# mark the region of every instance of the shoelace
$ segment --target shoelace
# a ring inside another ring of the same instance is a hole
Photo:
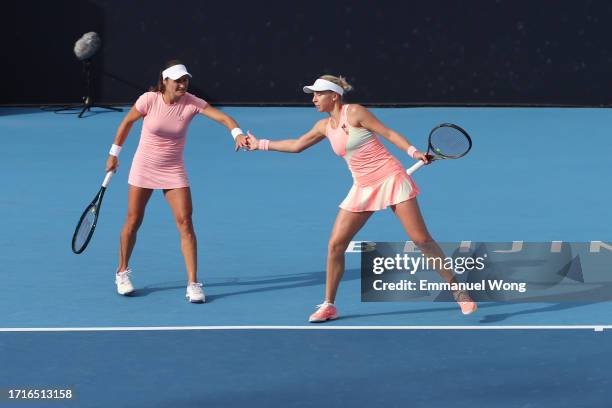
[[[119,283],[122,284],[128,283],[130,280],[129,275],[130,275],[132,271],[129,269],[127,269],[127,270],[118,274],[117,275],[119,279]]]
[[[317,305],[316,306],[317,310],[321,309],[323,307],[328,306],[332,306],[332,305],[324,303],[321,304]]]
[[[203,286],[202,283],[198,282],[194,283],[190,283],[189,286],[190,290],[195,293],[198,294],[199,294],[203,293],[202,286]]]

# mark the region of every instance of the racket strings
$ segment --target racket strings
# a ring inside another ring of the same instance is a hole
[[[430,149],[436,154],[447,157],[460,157],[467,153],[471,147],[470,141],[466,135],[459,130],[452,127],[445,126],[435,129],[430,136]]]
[[[77,251],[86,244],[89,237],[91,231],[94,226],[96,215],[96,208],[92,206],[86,213],[78,227],[75,236],[75,241],[74,246]]]

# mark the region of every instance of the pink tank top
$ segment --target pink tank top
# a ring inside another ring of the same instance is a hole
[[[335,153],[345,159],[352,174],[355,184],[362,186],[367,186],[375,184],[395,174],[405,172],[404,168],[398,160],[393,156],[389,152],[374,133],[365,128],[353,127],[349,125],[347,115],[349,104],[342,106],[338,128],[331,127],[331,119],[327,121],[326,135],[330,142]]]

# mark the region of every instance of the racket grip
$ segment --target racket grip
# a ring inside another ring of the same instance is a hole
[[[425,162],[421,160],[420,160],[405,171],[409,175],[413,174],[413,173],[424,165],[425,165]]]
[[[106,188],[110,181],[114,173],[114,171],[110,171],[108,172],[107,172],[105,177],[102,183],[102,187]]]

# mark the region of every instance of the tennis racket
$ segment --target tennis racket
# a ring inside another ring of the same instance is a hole
[[[456,159],[465,156],[470,150],[472,146],[472,140],[468,133],[460,127],[454,124],[446,123],[437,126],[429,133],[428,146],[427,154],[431,161],[443,159]],[[420,160],[405,171],[410,175],[426,163]]]
[[[72,251],[76,254],[80,254],[85,250],[93,235],[97,222],[104,194],[107,187],[114,172],[112,171],[107,172],[100,189],[90,204],[85,209],[78,222],[72,238]]]

